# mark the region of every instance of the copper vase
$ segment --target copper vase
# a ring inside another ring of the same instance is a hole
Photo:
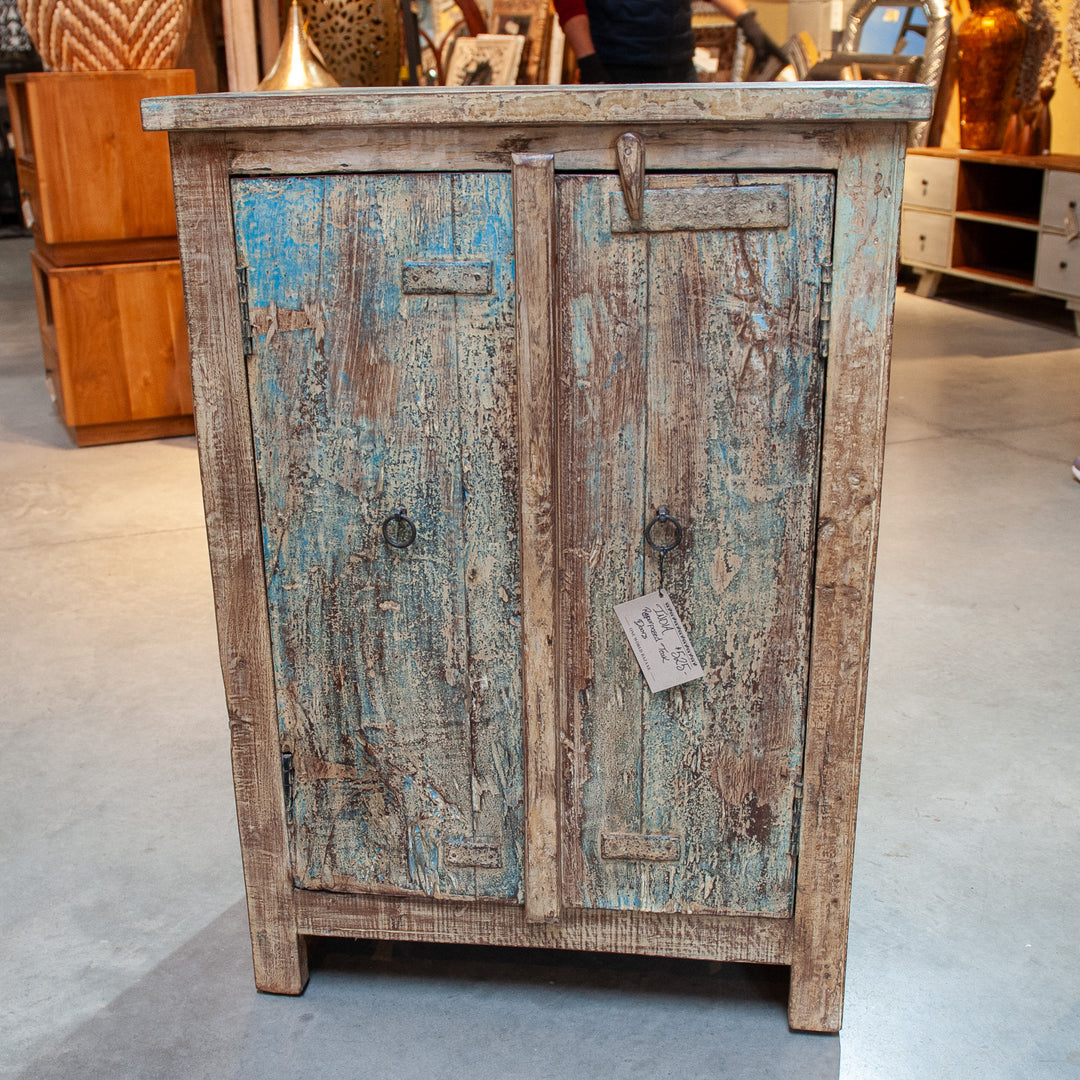
[[[1024,24],[1006,0],[972,0],[971,12],[958,29],[961,147],[967,149],[990,150],[1001,148],[1007,121],[1007,103],[1013,94],[1022,57],[1026,31]]]

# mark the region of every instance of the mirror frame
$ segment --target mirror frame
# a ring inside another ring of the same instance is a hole
[[[919,71],[919,82],[931,87],[936,101],[947,56],[952,20],[950,6],[947,0],[919,0],[927,18],[927,39]],[[857,53],[856,47],[864,22],[876,7],[901,6],[884,0],[857,0],[849,14],[843,36],[841,47],[844,52]],[[929,121],[912,124],[909,145],[918,147],[926,145],[930,127]]]

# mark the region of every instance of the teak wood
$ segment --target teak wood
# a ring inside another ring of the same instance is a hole
[[[17,168],[26,223],[33,230],[39,251],[57,266],[176,258],[176,231],[167,137],[141,129],[140,102],[147,97],[195,93],[194,74],[189,69],[129,72],[56,72],[23,74],[7,77]]]
[[[31,254],[47,382],[60,417],[78,446],[191,434],[194,428],[180,267],[176,259],[154,262],[134,262],[78,267],[57,267],[36,251]]]
[[[299,994],[306,980],[305,934],[592,949],[791,965],[790,1024],[828,1032],[840,1028],[906,123],[929,117],[926,87],[873,84],[584,89],[338,91],[162,100],[144,104],[146,127],[170,131],[206,510],[256,977],[260,989]],[[706,671],[704,679],[651,696],[613,617],[612,605],[657,588],[662,567],[641,532],[661,504],[683,525],[683,545],[666,557],[662,573]]]

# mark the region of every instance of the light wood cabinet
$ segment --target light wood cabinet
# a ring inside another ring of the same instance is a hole
[[[901,251],[902,261],[918,270],[918,295],[933,296],[943,274],[1063,299],[1075,316],[1080,331],[1080,158],[1061,155],[1026,157],[990,152],[926,149],[912,150],[905,179]]]
[[[194,73],[187,70],[147,71],[51,72],[10,76],[6,79],[24,223],[34,234],[33,268],[47,386],[61,420],[78,446],[188,434],[194,431],[189,368],[167,135],[141,130],[140,101],[149,96],[193,93]]]
[[[920,87],[822,89],[712,86],[672,90],[365,91],[149,101],[146,126],[171,131],[203,474],[257,985],[297,994],[307,981],[302,936],[324,934],[610,950],[791,965],[793,1027],[836,1031],[840,1019],[896,245],[906,123],[926,116],[929,95]],[[645,686],[612,607],[658,588],[662,566],[642,534],[661,506],[681,525],[681,544],[664,558],[663,579],[706,671],[703,679],[652,695]]]

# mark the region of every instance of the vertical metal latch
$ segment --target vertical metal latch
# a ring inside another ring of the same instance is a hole
[[[292,819],[292,809],[295,781],[294,758],[292,752],[284,751],[281,756],[284,800],[287,821]]]
[[[237,265],[236,270],[238,295],[242,327],[243,345],[243,352],[245,357],[253,353],[254,349],[253,335],[250,317],[248,275],[248,270],[247,266]]]
[[[819,350],[821,359],[825,360],[829,358],[832,283],[832,264],[831,259],[826,259],[822,265],[821,280],[821,305],[819,319]]]
[[[803,799],[803,781],[795,781],[792,808],[791,852],[793,859],[797,860],[801,833],[801,823]]]

